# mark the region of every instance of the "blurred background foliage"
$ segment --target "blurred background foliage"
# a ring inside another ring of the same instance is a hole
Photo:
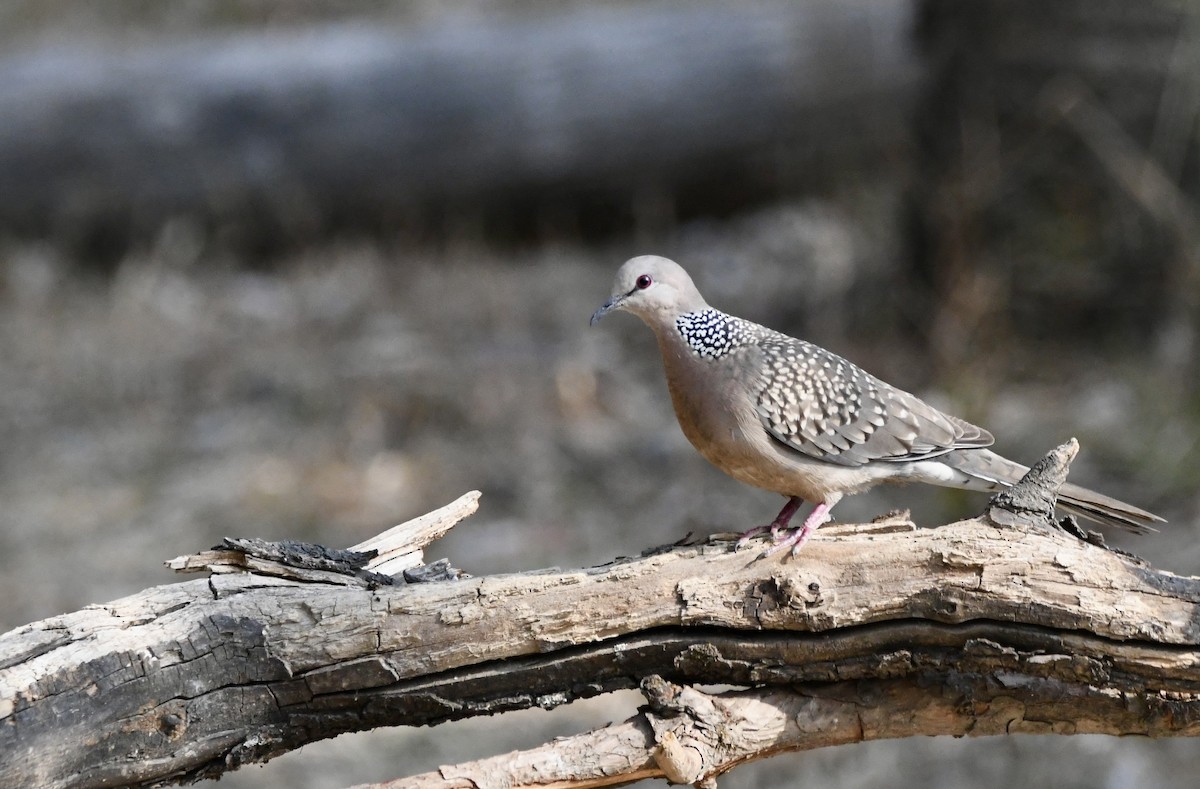
[[[1200,384],[1198,377],[1200,47],[1192,4],[1015,0],[750,3],[333,2],[11,0],[0,6],[0,628],[6,628],[173,580],[158,563],[234,534],[348,545],[476,487],[484,492],[481,512],[433,548],[473,574],[595,564],[696,532],[744,529],[773,515],[777,501],[724,478],[690,450],[674,423],[650,333],[630,319],[588,330],[617,265],[632,254],[663,253],[684,262],[713,304],[834,349],[882,377],[993,430],[1003,454],[1030,461],[1073,434],[1084,447],[1071,478],[1161,513],[1171,522],[1158,536],[1109,539],[1176,573],[1199,572]],[[722,786],[915,786],[1192,787],[1199,766],[1191,744],[1026,736],[1006,740],[879,743],[776,759],[734,771]],[[226,777],[229,786],[333,787],[405,774],[538,742],[631,714],[638,697],[619,695],[548,713],[344,737]],[[980,497],[944,490],[880,489],[838,507],[847,521],[906,505],[927,526],[980,511]]]

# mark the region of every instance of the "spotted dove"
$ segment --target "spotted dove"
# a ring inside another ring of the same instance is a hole
[[[739,545],[758,533],[769,532],[775,545],[767,553],[791,548],[794,555],[844,495],[861,492],[883,482],[919,482],[978,491],[994,491],[1013,485],[1028,469],[989,450],[994,438],[988,431],[940,411],[911,394],[886,383],[830,351],[710,307],[682,266],[659,256],[641,256],[625,262],[616,275],[611,297],[591,318],[593,324],[613,310],[635,313],[652,329],[657,339],[676,416],[685,435],[706,459],[739,481],[784,495],[788,500],[772,524],[747,531]],[[1069,483],[1060,490],[1060,507],[1101,523],[1141,532],[1163,519],[1139,508]],[[791,518],[806,500],[816,505],[800,527],[790,528]]]

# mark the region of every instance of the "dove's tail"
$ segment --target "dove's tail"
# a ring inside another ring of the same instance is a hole
[[[1140,508],[1071,483],[1064,483],[1058,494],[1058,505],[1063,509],[1101,524],[1113,526],[1137,533],[1154,531],[1152,524],[1166,522],[1163,518]],[[1009,460],[987,449],[958,449],[937,457],[936,461],[959,473],[955,480],[941,483],[972,490],[995,491],[1014,485],[1029,469],[1025,466]]]

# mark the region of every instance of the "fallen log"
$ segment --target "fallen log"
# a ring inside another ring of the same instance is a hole
[[[910,3],[853,2],[698,4],[581,8],[548,16],[392,30],[353,26],[215,36],[121,51],[75,42],[0,58],[0,234],[49,237],[85,248],[149,238],[173,218],[221,231],[221,239],[265,246],[297,243],[345,227],[393,233],[406,227],[428,228],[447,210],[499,209],[548,222],[584,203],[628,216],[664,199],[730,205],[757,194],[768,197],[811,165],[879,156],[907,138],[904,116],[917,74],[909,43]]]
[[[619,688],[643,687],[651,706],[614,732],[625,745],[608,760],[568,758],[572,740],[556,741],[542,752],[450,768],[397,785],[462,786],[472,771],[506,770],[508,785],[533,785],[527,775],[557,786],[610,785],[652,775],[700,783],[745,761],[791,750],[869,739],[927,734],[1095,733],[1185,736],[1200,735],[1200,579],[1176,576],[1058,528],[1029,508],[1028,496],[1020,509],[924,530],[897,516],[873,524],[825,526],[797,559],[758,559],[758,549],[735,551],[730,534],[655,550],[600,567],[471,578],[452,571],[414,572],[424,557],[398,544],[422,545],[475,507],[470,498],[350,553],[235,542],[171,564],[184,571],[210,570],[208,578],[150,589],[122,600],[33,623],[0,636],[0,785],[64,787],[147,786],[206,777],[344,732],[389,725],[421,725],[533,706],[551,707]],[[1031,471],[1031,488],[1062,473],[1072,454],[1067,446]],[[697,682],[747,687],[716,696],[691,688]],[[372,570],[388,560],[408,566],[409,572],[387,577]],[[547,753],[556,754],[557,772],[544,768]]]

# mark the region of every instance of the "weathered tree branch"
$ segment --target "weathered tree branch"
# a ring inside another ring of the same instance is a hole
[[[384,725],[425,724],[531,706],[551,707],[618,688],[644,686],[651,708],[622,726],[574,738],[582,749],[604,737],[606,757],[564,761],[572,739],[553,744],[563,775],[537,765],[538,753],[506,757],[504,780],[519,785],[600,786],[658,774],[695,782],[762,755],[851,741],[928,734],[990,734],[1023,731],[1196,735],[1200,713],[1200,580],[1165,573],[1061,531],[1027,512],[1026,519],[1004,527],[985,517],[927,530],[896,521],[824,528],[796,561],[754,560],[758,550],[735,552],[721,534],[700,545],[676,546],[597,568],[390,585],[359,569],[297,568],[235,551],[205,556],[213,575],[35,623],[0,636],[0,785],[86,786],[147,785],[211,775],[340,733]],[[414,786],[463,786],[462,775],[499,769],[495,759],[410,780]],[[727,683],[751,688],[716,697],[670,683]],[[1063,469],[1073,453],[1065,446],[1045,473]]]
[[[743,763],[783,753],[872,740],[925,735],[980,736],[1023,733],[1056,734],[1096,733],[1159,736],[1197,736],[1200,732],[1199,707],[1194,699],[1151,695],[1144,701],[1101,687],[1084,672],[1074,681],[1050,676],[1035,664],[1076,660],[1068,655],[1044,654],[1041,660],[1021,660],[1019,652],[983,638],[967,640],[965,650],[977,653],[979,669],[964,671],[919,670],[898,678],[800,684],[786,688],[764,687],[711,695],[691,687],[673,685],[655,677],[645,685],[651,708],[622,723],[556,741],[528,751],[508,754],[358,789],[470,789],[493,786],[580,789],[614,785],[647,778],[665,778],[680,784],[701,783]]]

